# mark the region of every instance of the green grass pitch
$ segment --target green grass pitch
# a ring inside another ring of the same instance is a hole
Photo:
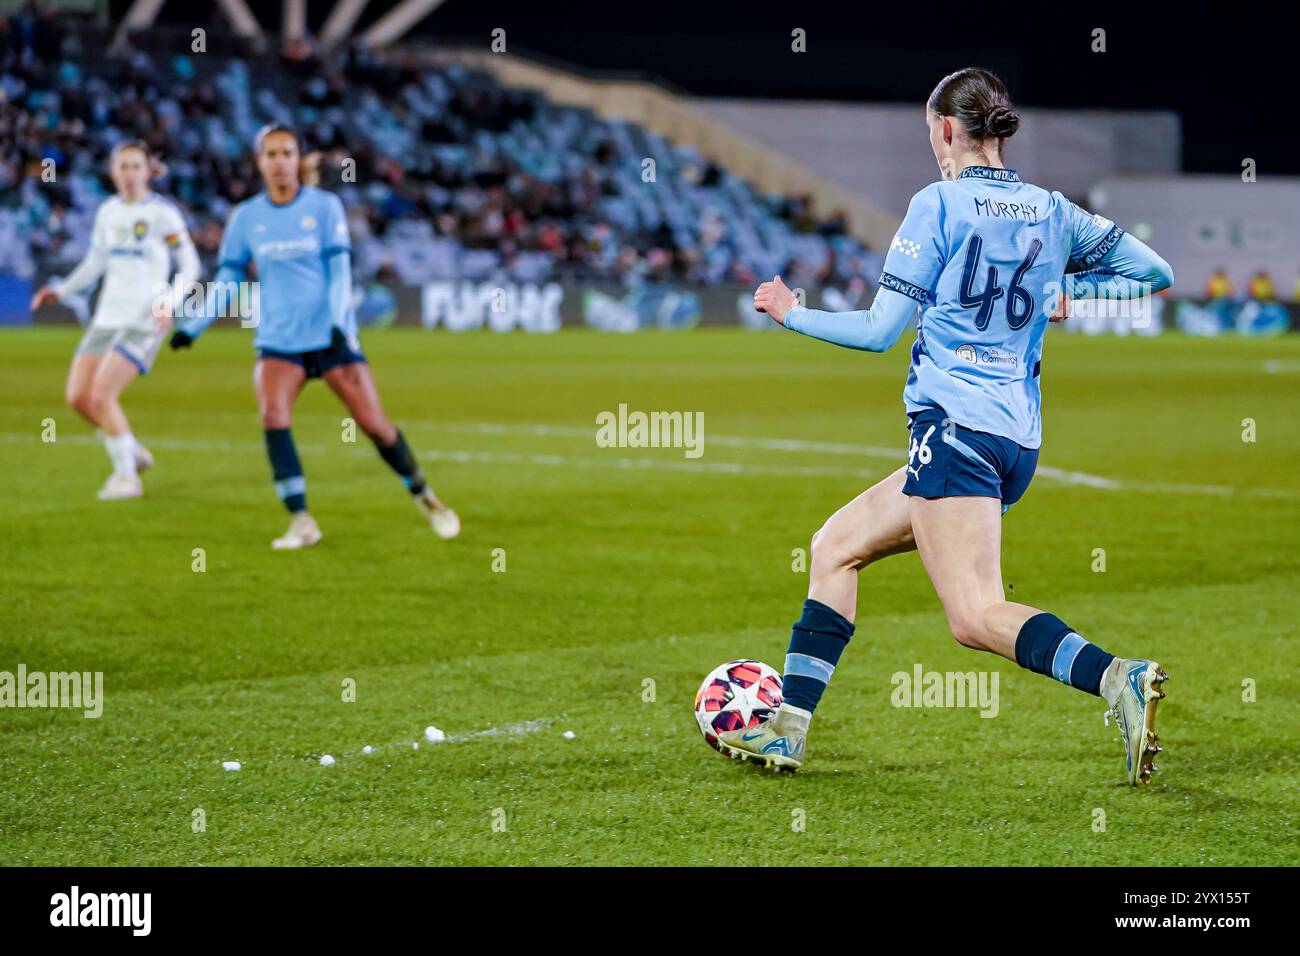
[[[706,747],[692,722],[692,698],[705,672],[730,657],[759,657],[779,667],[807,583],[793,556],[832,511],[903,460],[905,345],[883,357],[849,352],[793,336],[725,330],[619,336],[568,330],[550,338],[389,330],[364,337],[386,405],[465,524],[459,541],[437,541],[366,440],[342,441],[342,408],[320,382],[302,395],[294,425],[324,543],[309,553],[272,553],[286,520],[271,488],[251,387],[248,333],[214,330],[191,353],[169,354],[125,398],[137,434],[157,456],[141,502],[97,503],[108,461],[87,426],[61,404],[76,329],[4,331],[0,403],[0,670],[103,671],[105,704],[100,720],[66,710],[0,709],[0,864],[1085,864],[1283,864],[1296,862],[1300,585],[1300,340],[1049,338],[1044,364],[1046,439],[1039,478],[1005,522],[1004,572],[1016,600],[1050,609],[1108,650],[1158,658],[1172,675],[1161,714],[1162,772],[1140,792],[1124,786],[1122,747],[1100,701],[954,643],[916,555],[892,557],[863,573],[857,633],[817,714],[804,772],[782,777],[730,762]],[[596,414],[618,408],[705,412],[705,453],[596,447]],[[1000,710],[892,707],[893,673],[997,671]],[[452,739],[412,749],[430,723]],[[41,441],[45,419],[55,419],[57,441]]]

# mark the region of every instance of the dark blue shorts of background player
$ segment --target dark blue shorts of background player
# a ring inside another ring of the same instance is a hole
[[[294,363],[303,368],[309,379],[318,378],[335,368],[353,363],[366,361],[364,354],[360,351],[359,343],[350,343],[347,336],[335,326],[332,330],[330,344],[322,349],[298,353],[282,352],[263,348],[258,350],[260,358],[271,358]]]

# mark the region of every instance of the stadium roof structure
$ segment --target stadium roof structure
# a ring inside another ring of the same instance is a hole
[[[442,5],[446,0],[399,0],[356,39],[367,46],[382,47],[396,42],[421,20]],[[335,47],[354,39],[352,31],[370,0],[336,0],[323,26],[319,40],[322,46]],[[214,5],[227,19],[238,35],[259,46],[265,45],[266,35],[246,0],[213,0]],[[166,0],[133,0],[115,36],[114,46],[124,43],[130,32],[148,29],[153,25]],[[304,39],[307,33],[307,0],[283,0],[282,39],[288,41]]]

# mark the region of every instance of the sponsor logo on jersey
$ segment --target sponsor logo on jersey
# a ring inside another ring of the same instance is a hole
[[[994,347],[985,347],[980,356],[980,361],[986,364],[1003,364],[1013,366],[1018,366],[1020,361],[1019,357],[1013,353]]]
[[[957,357],[971,364],[986,364],[995,365],[1000,364],[1014,366],[1018,366],[1021,359],[1015,354],[993,346],[977,346],[967,343],[959,346],[954,350]]]
[[[1098,214],[1094,214],[1092,221],[1095,226],[1100,229],[1108,229],[1113,226],[1113,222]]]
[[[315,229],[317,225],[316,219],[309,215],[305,215],[300,221],[300,227],[305,231],[309,231]]]
[[[314,237],[304,237],[300,239],[288,240],[268,240],[257,245],[255,251],[255,258],[278,259],[286,259],[319,253],[319,244]]]

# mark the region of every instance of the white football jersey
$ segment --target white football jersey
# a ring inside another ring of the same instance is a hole
[[[177,254],[183,281],[197,280],[197,261],[183,216],[171,201],[151,192],[137,203],[127,203],[118,195],[103,202],[96,213],[90,247],[84,260],[72,273],[53,287],[61,294],[83,292],[103,273],[103,282],[93,320],[94,325],[106,328],[153,328],[152,306],[163,284],[171,286],[176,275],[171,262],[173,250]],[[195,264],[193,270],[185,267],[191,261]]]

